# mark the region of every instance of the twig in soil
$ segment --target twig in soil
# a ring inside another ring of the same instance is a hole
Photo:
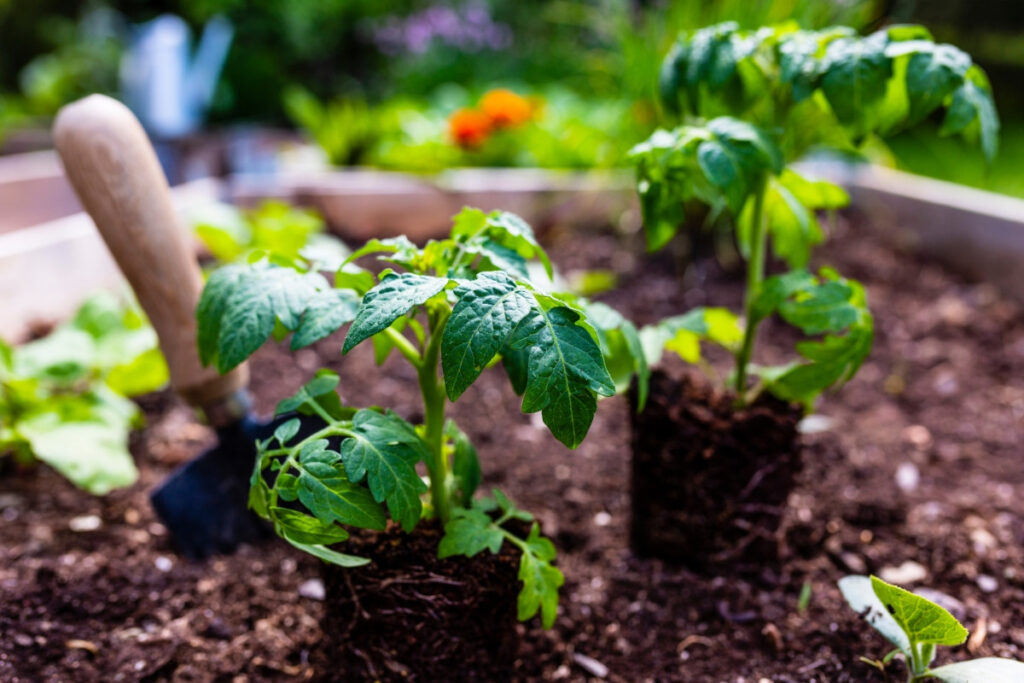
[[[972,654],[976,654],[981,648],[987,636],[987,618],[983,616],[978,619],[976,626],[967,642],[967,649]]]

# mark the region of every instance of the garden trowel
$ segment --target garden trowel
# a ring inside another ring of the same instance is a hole
[[[172,205],[169,188],[153,150],[138,120],[124,105],[106,96],[92,95],[62,108],[54,126],[54,141],[69,180],[131,286],[154,327],[169,368],[172,388],[186,401],[200,410],[217,434],[218,444],[176,471],[152,493],[152,505],[184,554],[196,558],[232,551],[238,544],[268,537],[270,529],[248,509],[249,482],[255,462],[255,439],[267,438],[276,426],[251,419],[247,367],[241,366],[224,375],[201,365],[197,353],[195,308],[202,288],[202,277],[187,234]]]

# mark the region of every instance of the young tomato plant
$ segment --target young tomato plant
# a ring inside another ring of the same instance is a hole
[[[9,455],[22,462],[38,460],[50,465],[77,486],[97,495],[134,483],[137,473],[127,446],[128,434],[141,417],[137,406],[125,397],[154,391],[167,383],[167,368],[157,346],[155,334],[138,313],[108,296],[96,296],[85,303],[72,320],[41,339],[13,348],[0,341],[0,455]]]
[[[501,362],[527,413],[539,411],[554,436],[571,449],[579,445],[589,429],[600,396],[612,395],[617,389],[601,349],[606,349],[618,374],[645,370],[634,361],[640,343],[636,330],[613,311],[570,297],[547,293],[542,283],[552,277],[552,266],[527,224],[513,214],[466,209],[457,216],[449,238],[417,247],[405,238],[374,240],[355,252],[335,276],[334,287],[307,262],[258,262],[227,266],[212,274],[197,307],[200,356],[224,372],[241,362],[273,335],[281,340],[291,332],[291,349],[305,347],[351,322],[342,350],[346,353],[369,339],[379,363],[395,350],[415,369],[423,405],[423,424],[413,425],[389,410],[343,406],[335,389],[340,379],[326,370],[278,407],[279,415],[294,411],[318,416],[324,424],[316,432],[300,435],[299,419],[283,421],[272,438],[257,444],[259,455],[252,482],[251,506],[290,543],[327,561],[348,567],[368,562],[326,547],[349,537],[343,526],[381,530],[389,518],[410,533],[424,517],[445,525],[439,556],[474,555],[486,549],[496,553],[506,541],[521,549],[519,615],[524,620],[540,610],[546,627],[553,622],[562,574],[552,563],[556,552],[534,521],[522,537],[507,523],[533,519],[497,490],[491,498],[473,498],[481,477],[476,449],[445,412],[488,367]],[[376,276],[351,262],[372,253],[402,271],[387,269]],[[421,461],[426,469],[426,483],[416,469]]]
[[[848,576],[839,581],[840,590],[850,606],[896,647],[879,661],[862,658],[867,663],[884,671],[887,664],[898,654],[905,658],[908,671],[908,683],[937,679],[946,683],[1009,683],[1024,680],[1024,663],[1002,658],[990,657],[958,662],[931,669],[937,646],[954,646],[962,644],[967,638],[968,632],[953,615],[937,604],[894,585],[889,584],[874,576]]]
[[[680,229],[685,203],[696,201],[710,206],[714,215],[731,215],[738,247],[748,263],[743,321],[723,309],[699,309],[642,331],[650,362],[657,359],[666,345],[691,362],[700,358],[699,341],[718,342],[736,356],[732,384],[741,404],[762,388],[785,400],[810,404],[825,389],[852,377],[871,348],[874,328],[861,286],[829,269],[813,274],[806,270],[812,248],[825,238],[814,211],[838,209],[849,201],[844,191],[833,184],[805,179],[790,164],[814,147],[856,150],[867,137],[884,138],[944,109],[941,134],[959,134],[979,142],[987,158],[995,155],[999,125],[986,77],[967,54],[952,46],[934,43],[926,28],[894,25],[863,38],[843,27],[811,32],[786,26],[744,31],[727,22],[681,37],[665,60],[659,81],[666,109],[682,116],[685,124],[671,131],[659,130],[632,151],[649,249],[663,247]],[[758,324],[774,313],[812,338],[796,344],[800,360],[784,366],[760,367],[751,364]],[[770,255],[786,262],[790,272],[766,278],[765,267]],[[749,375],[756,375],[761,382],[750,392]]]

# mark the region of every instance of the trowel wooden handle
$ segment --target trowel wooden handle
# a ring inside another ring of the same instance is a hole
[[[208,410],[228,399],[248,383],[245,365],[223,376],[200,364],[197,351],[195,310],[202,287],[201,273],[185,232],[172,204],[169,188],[153,149],[139,121],[124,105],[106,96],[93,95],[63,107],[54,124],[54,141],[69,180],[131,286],[157,333],[161,348],[167,360],[173,388],[190,403]]]

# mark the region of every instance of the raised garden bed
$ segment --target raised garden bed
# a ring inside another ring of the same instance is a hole
[[[1024,312],[989,284],[971,284],[929,261],[883,247],[883,235],[898,226],[850,214],[817,258],[864,282],[877,318],[877,344],[860,375],[837,396],[826,396],[818,409],[832,429],[806,436],[805,467],[783,523],[786,544],[781,569],[758,576],[702,575],[631,555],[629,548],[629,410],[623,398],[603,401],[590,436],[576,453],[565,450],[534,419],[519,412],[518,401],[498,372],[486,373],[452,412],[483,453],[504,466],[488,470],[490,481],[535,513],[559,549],[559,563],[567,577],[560,616],[551,632],[529,623],[511,678],[555,680],[805,681],[882,681],[856,658],[882,650],[882,641],[845,605],[834,582],[847,573],[903,571],[902,583],[936,589],[976,636],[955,655],[990,654],[1020,658],[1024,648],[1024,477],[1017,446],[1024,437],[1024,393],[1016,379],[1024,374]],[[98,500],[79,493],[46,469],[4,477],[0,487],[0,678],[7,680],[207,679],[245,674],[254,679],[298,680],[325,675],[309,659],[322,637],[317,562],[279,542],[193,565],[176,558],[146,501],[147,489],[211,438],[184,407],[164,394],[143,401],[150,422],[133,444],[142,475],[136,487]],[[711,301],[737,306],[743,288],[737,278],[704,261],[679,274],[668,257],[641,257],[641,245],[596,229],[584,243],[577,236],[550,230],[551,256],[563,271],[603,267],[620,273],[621,287],[605,299],[641,324]],[[416,405],[414,373],[392,358],[382,373],[373,367],[369,347],[341,358],[339,337],[292,356],[273,346],[259,352],[251,365],[258,410],[265,412],[304,383],[322,361],[342,374],[341,393],[367,403],[388,404],[410,419]],[[793,342],[781,328],[764,333],[763,361],[779,360]],[[512,439],[494,440],[493,425],[505,419],[512,426]],[[805,581],[812,587],[806,612],[796,606]],[[685,372],[668,362],[669,373]]]

